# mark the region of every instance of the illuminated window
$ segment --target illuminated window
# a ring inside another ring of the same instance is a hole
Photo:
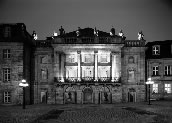
[[[160,46],[153,46],[152,49],[153,55],[160,55]]]
[[[3,57],[4,59],[8,59],[12,56],[11,55],[10,49],[3,49]]]
[[[6,82],[10,81],[11,77],[11,73],[10,68],[3,68],[3,81]]]
[[[165,92],[167,93],[171,93],[171,84],[165,84]]]
[[[100,60],[100,62],[104,63],[102,62],[108,62],[107,59],[107,55],[101,55]]]
[[[153,84],[152,94],[153,93],[158,93],[158,84]]]
[[[11,101],[11,93],[9,92],[4,92],[4,103],[10,103]]]
[[[70,55],[69,57],[69,61],[70,63],[74,63],[75,61],[75,55]]]
[[[159,74],[159,66],[153,66],[153,76],[158,76]]]
[[[172,75],[172,66],[168,66],[170,65],[166,66],[165,67],[164,71],[166,76]]]
[[[46,69],[41,69],[41,79],[44,80],[48,79],[48,70]]]
[[[84,62],[88,63],[92,62],[91,55],[85,55],[85,57]]]

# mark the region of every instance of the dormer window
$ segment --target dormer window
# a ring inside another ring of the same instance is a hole
[[[11,36],[11,28],[7,26],[6,28],[5,26],[4,33],[4,37],[7,38]]]
[[[160,46],[156,45],[158,46],[154,46],[153,45],[152,50],[153,55],[160,55]]]

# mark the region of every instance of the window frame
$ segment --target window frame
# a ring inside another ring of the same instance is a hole
[[[155,45],[153,46],[152,47],[152,54],[155,55],[160,55],[160,46],[159,45]]]
[[[159,76],[159,70],[159,66],[153,66],[152,69],[152,76]],[[158,69],[154,69],[154,68],[158,68]],[[155,74],[154,75],[154,73],[155,73]]]
[[[4,103],[11,103],[11,92],[7,91],[6,90],[3,94],[4,97],[3,100]]]
[[[164,86],[164,91],[166,91],[169,95],[171,92],[171,84],[166,83]]]
[[[41,80],[48,80],[48,69],[43,69],[42,67],[41,72]],[[46,75],[45,77],[43,76]],[[43,73],[44,72],[46,73]]]
[[[156,83],[152,85],[152,93],[158,93],[158,83],[157,85]],[[155,90],[155,91],[154,92],[154,90]]]
[[[6,82],[10,82],[11,80],[11,69],[9,68],[3,68],[3,81]]]
[[[9,49],[3,49],[3,59],[10,59],[11,57],[11,50]]]
[[[172,66],[171,65],[168,65],[164,66],[164,75],[167,76],[171,76],[172,74]]]

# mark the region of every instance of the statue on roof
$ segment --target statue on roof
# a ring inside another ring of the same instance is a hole
[[[124,34],[122,30],[120,30],[119,35],[119,36],[124,37]]]
[[[38,37],[35,31],[33,31],[32,37],[35,41],[36,39],[37,41]]]
[[[54,30],[53,36],[55,37],[58,36],[58,32],[57,34]]]
[[[60,37],[61,36],[65,34],[65,31],[61,25],[61,28],[59,29],[60,33]]]
[[[112,26],[110,33],[110,36],[115,36],[115,30]]]
[[[80,28],[79,26],[77,32],[76,30],[77,37],[80,36]]]
[[[138,34],[138,40],[145,40],[143,38],[144,36],[141,30]]]
[[[98,36],[98,29],[97,31],[96,26],[94,30],[94,35],[97,36]]]

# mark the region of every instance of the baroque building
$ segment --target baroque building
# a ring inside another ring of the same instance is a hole
[[[66,33],[62,26],[59,30],[60,31],[59,36],[56,32],[45,40],[37,40],[38,36],[34,30],[32,36],[27,32],[26,27],[23,23],[17,23],[15,24],[0,24],[0,99],[0,104],[21,104],[23,92],[21,87],[19,87],[19,84],[23,78],[29,83],[29,87],[26,88],[26,96],[25,96],[27,104],[45,103],[52,104],[67,104],[71,103],[76,104],[85,104],[89,103],[98,104],[110,103],[131,102],[136,102],[145,101],[146,97],[145,78],[145,42],[142,31],[138,33],[138,40],[127,40],[122,31],[122,29],[117,36],[113,27],[109,33],[95,29],[89,28],[83,28],[85,29],[78,28],[78,30]]]
[[[62,104],[66,104],[70,103],[81,104],[89,103],[100,104],[106,103],[129,102],[137,102],[145,100],[145,41],[142,32],[139,33],[139,40],[125,40],[125,37],[122,31],[120,31],[119,36],[115,34],[115,30],[116,29],[112,28],[109,33],[90,28],[83,28],[85,29],[78,28],[78,30],[72,32],[66,33],[61,26],[60,35],[55,34],[51,37],[47,37],[47,40],[35,40],[36,47],[34,52],[35,66],[34,93],[34,103]]]
[[[147,75],[146,76],[147,78],[151,77],[155,84],[151,85],[151,99],[161,100],[159,99],[171,100],[172,98],[172,42],[171,40],[167,40],[165,41],[160,41],[148,42],[146,45],[147,48],[146,53],[146,66],[147,70],[146,71]]]
[[[31,35],[26,31],[26,27],[25,24],[21,23],[17,23],[11,24],[0,24],[0,104],[17,104],[22,103],[22,98],[23,92],[21,87],[19,87],[19,83],[20,83],[22,79],[26,79],[30,86],[26,88],[26,100],[27,104],[31,104],[33,101],[31,97],[33,96],[32,85],[32,75],[31,77],[32,69],[33,67],[31,62],[32,60],[32,45],[33,47],[32,39]]]

